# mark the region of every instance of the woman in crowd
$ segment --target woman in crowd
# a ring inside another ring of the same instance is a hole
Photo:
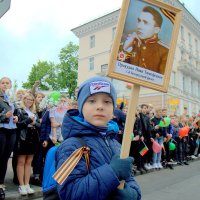
[[[31,165],[36,148],[38,146],[39,138],[39,132],[40,122],[38,116],[36,112],[36,108],[34,96],[30,93],[26,93],[28,94],[25,94],[22,102],[21,107],[18,111],[19,122],[17,124],[18,130],[17,128],[18,134],[17,143],[16,147],[17,147],[16,151],[15,151],[17,155],[17,174],[19,182],[19,193],[22,195],[33,194],[35,190],[31,189],[29,184],[31,171]]]
[[[13,150],[16,139],[16,124],[18,120],[18,117],[13,114],[15,109],[13,104],[9,102],[9,98],[8,91],[11,89],[12,85],[11,81],[8,77],[4,77],[0,79],[0,200],[6,199],[5,198],[5,194],[4,190],[5,190],[4,182],[7,169],[7,165],[10,155]]]
[[[39,142],[35,153],[32,164],[33,168],[33,178],[31,180],[31,184],[41,186],[42,169],[43,169],[42,163],[42,159],[43,155],[42,154],[43,146],[41,140],[40,143]],[[42,117],[44,109],[40,108],[40,104],[44,97],[45,97],[44,93],[40,92],[36,92],[34,96],[35,96],[36,110],[38,116],[40,120],[40,122],[42,121]]]

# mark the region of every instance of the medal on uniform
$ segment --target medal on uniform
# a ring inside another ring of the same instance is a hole
[[[136,57],[136,52],[133,52],[132,55],[132,57]]]

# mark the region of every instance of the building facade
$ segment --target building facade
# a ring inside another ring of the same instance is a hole
[[[141,87],[140,93],[139,104],[143,103],[152,104],[156,107],[167,107],[170,114],[175,114],[179,115],[186,111],[187,111],[190,116],[193,112],[200,113],[200,24],[184,6],[177,0],[162,0],[165,2],[182,9],[183,11],[183,15],[175,53],[168,93],[163,93],[147,88]],[[73,29],[71,30],[79,39],[79,56],[78,79],[78,83],[80,83],[86,79],[94,75],[105,75],[108,67],[109,58],[112,45],[116,30],[120,9],[112,12]],[[130,89],[131,85],[122,81],[112,79],[113,82],[117,90],[119,99],[123,99],[130,100]]]

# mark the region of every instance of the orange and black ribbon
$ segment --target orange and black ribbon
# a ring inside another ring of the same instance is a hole
[[[89,158],[90,148],[89,148],[85,146],[83,147],[81,147],[74,151],[68,158],[59,168],[54,174],[53,177],[58,184],[62,185],[64,182],[68,177],[74,169],[80,160],[83,155],[86,161],[86,167],[89,174],[90,159],[89,161]]]
[[[174,24],[175,20],[175,14],[174,13],[162,8],[160,8],[161,12]]]

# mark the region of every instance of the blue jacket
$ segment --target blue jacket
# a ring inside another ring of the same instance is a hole
[[[115,122],[111,121],[108,124],[108,129],[105,136],[99,133],[98,128],[88,124],[84,122],[84,119],[79,115],[78,111],[74,110],[69,110],[66,114],[63,121],[62,130],[63,137],[65,141],[61,144],[57,151],[56,158],[57,168],[59,168],[66,159],[78,148],[82,146],[79,141],[76,137],[81,137],[90,149],[90,173],[88,174],[86,167],[86,163],[83,157],[67,179],[62,186],[58,185],[58,190],[60,199],[65,200],[97,200],[112,199],[112,194],[119,184],[120,183],[115,173],[109,164],[113,155],[120,153],[120,144],[114,139],[118,131],[118,127]],[[136,190],[138,196],[137,200],[141,200],[141,192],[139,187],[134,178],[130,177],[126,182],[129,186]]]
[[[41,142],[46,141],[48,141],[50,138],[49,137],[51,130],[51,122],[49,116],[49,110],[44,110],[42,116],[42,118],[40,130],[40,140]]]

